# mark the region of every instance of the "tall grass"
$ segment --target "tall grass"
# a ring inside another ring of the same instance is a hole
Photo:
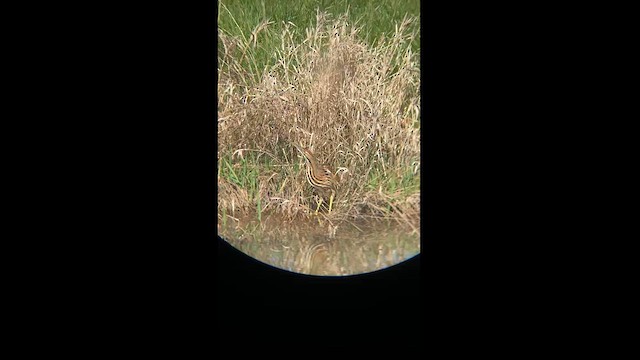
[[[315,205],[304,174],[304,161],[291,143],[311,148],[320,160],[339,172],[341,177],[331,217],[390,217],[404,222],[419,216],[420,118],[420,61],[414,48],[418,34],[417,19],[406,16],[393,25],[393,31],[370,43],[362,32],[363,26],[352,19],[353,8],[336,16],[316,9],[313,20],[301,18],[299,23],[290,22],[278,23],[265,17],[250,30],[246,29],[246,22],[232,16],[233,1],[224,1],[220,6],[230,19],[220,23],[218,58],[218,206],[231,212],[257,210],[258,216],[267,211],[276,211],[291,217],[306,212]],[[243,16],[265,16],[269,10],[265,7],[245,7]],[[302,1],[304,7],[316,2]],[[336,1],[335,6],[347,4]]]
[[[225,35],[240,38],[246,43],[255,42],[255,50],[252,55],[258,68],[267,65],[269,61],[274,60],[273,49],[279,46],[281,41],[279,36],[286,25],[292,25],[298,27],[300,31],[293,33],[294,39],[298,43],[303,41],[305,37],[304,28],[315,21],[317,10],[334,14],[340,14],[349,13],[349,21],[363,26],[362,31],[359,35],[366,43],[372,44],[384,34],[393,34],[396,24],[402,20],[406,14],[419,14],[420,0],[405,0],[401,1],[389,0],[372,1],[368,0],[302,0],[293,2],[287,1],[245,0],[225,0],[218,2],[218,17],[219,31]],[[410,44],[414,53],[419,52],[419,33],[416,33],[416,40]],[[270,31],[261,31],[258,25],[264,22],[269,23]],[[419,19],[412,26],[419,29]],[[255,69],[250,71],[254,73]]]

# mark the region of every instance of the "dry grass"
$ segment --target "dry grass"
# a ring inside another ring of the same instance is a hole
[[[307,213],[316,204],[304,176],[304,162],[291,142],[311,148],[320,160],[334,169],[340,169],[341,179],[331,219],[385,217],[409,224],[419,217],[420,117],[420,57],[408,46],[417,33],[408,30],[413,19],[405,18],[397,27],[394,35],[369,44],[360,41],[358,24],[348,24],[348,14],[334,18],[318,11],[315,23],[304,30],[288,23],[280,35],[281,45],[273,50],[272,65],[260,70],[252,60],[260,43],[261,34],[270,31],[270,21],[264,21],[248,36],[238,38],[219,32],[218,125],[218,212],[234,213],[251,209],[259,214],[274,211],[291,218]],[[295,31],[304,31],[304,40],[296,42]]]

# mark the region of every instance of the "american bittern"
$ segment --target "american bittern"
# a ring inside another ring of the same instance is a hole
[[[303,155],[306,161],[306,177],[309,184],[315,189],[325,196],[328,191],[330,193],[329,202],[329,212],[331,212],[333,200],[336,194],[336,184],[338,179],[326,165],[320,165],[314,155],[309,149],[303,148],[295,144],[293,144]],[[322,202],[322,196],[317,204],[316,215]]]

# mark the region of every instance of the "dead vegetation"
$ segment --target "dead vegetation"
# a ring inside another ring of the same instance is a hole
[[[230,214],[250,210],[260,213],[272,211],[293,218],[307,213],[315,204],[304,174],[304,161],[291,143],[311,148],[321,161],[341,172],[341,177],[331,219],[364,218],[391,218],[403,223],[414,224],[419,217],[420,176],[420,67],[419,54],[413,53],[410,44],[417,33],[408,30],[413,19],[407,18],[397,25],[395,34],[369,45],[360,40],[358,24],[349,24],[347,14],[335,18],[318,11],[315,24],[303,30],[301,24],[285,26],[280,36],[282,44],[273,50],[272,64],[260,70],[252,60],[259,45],[261,33],[270,31],[271,22],[265,20],[246,38],[231,37],[223,32],[219,32],[218,110],[218,211]],[[304,31],[304,40],[296,41],[295,31]]]

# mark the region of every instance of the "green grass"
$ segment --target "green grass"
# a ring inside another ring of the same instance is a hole
[[[305,35],[303,29],[316,21],[317,9],[335,15],[348,13],[350,22],[362,28],[358,35],[367,43],[373,45],[383,35],[387,38],[394,33],[396,24],[401,22],[406,15],[419,17],[420,9],[420,0],[404,0],[400,1],[388,0],[373,1],[369,0],[312,0],[290,1],[240,0],[224,0],[218,2],[218,28],[220,33],[241,38],[246,43],[251,43],[252,35],[261,23],[268,22],[269,31],[262,30],[257,32],[256,44],[257,49],[246,54],[242,62],[243,67],[251,73],[255,74],[260,69],[275,61],[277,57],[274,53],[274,49],[278,49],[281,44],[281,35],[288,25],[300,30],[292,33],[293,41],[298,43],[302,41]],[[419,32],[417,36],[411,43],[410,47],[414,53],[419,52],[420,44]],[[411,28],[419,28],[420,24],[418,20]]]
[[[336,15],[349,12],[351,20],[364,27],[362,35],[367,42],[371,44],[383,34],[392,34],[395,28],[395,24],[400,22],[406,14],[413,16],[419,16],[420,10],[420,0],[380,0],[376,1],[366,0],[323,0],[279,1],[251,0],[225,0],[218,2],[218,25],[220,29],[228,32],[232,35],[241,36],[249,34],[263,20],[273,21],[275,27],[281,29],[284,23],[290,22],[299,27],[315,22],[316,9]],[[419,45],[419,37],[413,49],[417,52]]]

